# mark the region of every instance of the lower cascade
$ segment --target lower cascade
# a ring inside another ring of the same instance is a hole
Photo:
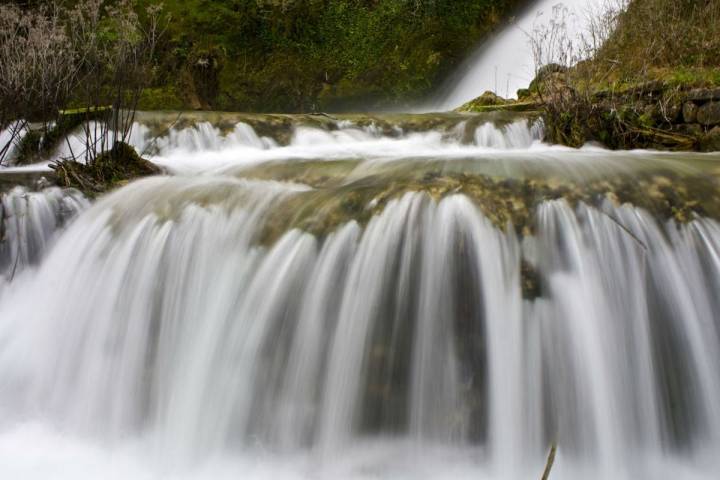
[[[88,206],[88,201],[77,191],[63,191],[57,188],[48,188],[41,192],[34,192],[18,186],[4,195],[0,194],[0,274],[12,278],[19,271],[30,265],[39,263],[56,233],[66,223]]]
[[[559,447],[550,479],[714,479],[720,469],[720,231],[715,156],[686,154],[684,167],[675,155],[652,152],[610,152],[591,146],[578,150],[543,145],[538,123],[512,121],[499,128],[483,121],[407,133],[341,125],[330,130],[297,127],[284,144],[241,123],[224,134],[208,125],[172,129],[146,150],[171,174],[138,180],[90,204],[75,190],[11,191],[4,194],[0,264],[0,474],[1,478],[360,479],[540,479],[551,444]],[[696,195],[709,195],[701,210]]]

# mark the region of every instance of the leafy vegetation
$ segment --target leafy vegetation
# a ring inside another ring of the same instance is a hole
[[[350,108],[360,105],[367,108],[404,105],[425,95],[463,58],[479,39],[490,32],[525,1],[520,0],[180,0],[165,0],[164,9],[170,17],[168,32],[159,55],[158,73],[154,87],[143,96],[140,108],[177,107],[181,104],[187,107],[230,110],[291,112]]]

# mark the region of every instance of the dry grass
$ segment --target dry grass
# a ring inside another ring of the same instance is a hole
[[[596,61],[604,65],[612,65],[622,79],[646,78],[662,69],[673,68],[696,69],[711,69],[720,67],[720,0],[634,0],[618,18],[617,26],[609,39],[596,55]]]
[[[599,140],[614,148],[696,148],[701,140],[698,136],[674,129],[681,106],[682,91],[693,87],[720,85],[720,0],[607,0],[602,8],[592,13],[589,19],[589,29],[579,41],[569,39],[567,27],[567,12],[557,9],[551,23],[535,30],[532,40],[539,75],[533,89],[544,107],[549,140],[578,147],[588,140]],[[549,63],[558,64],[548,71]]]
[[[72,104],[85,112],[84,124],[87,141],[83,152],[72,152],[72,156],[90,162],[99,154],[112,148],[115,141],[125,142],[128,138],[141,92],[153,76],[153,59],[157,41],[164,31],[165,22],[161,23],[160,8],[152,4],[142,11],[142,21],[131,0],[120,0],[111,3],[100,0],[80,0],[76,2],[58,2],[42,2],[36,7],[21,8],[14,4],[0,5],[0,123],[0,130],[14,124],[9,140],[0,145],[0,165],[14,144],[20,143],[20,133],[29,122],[41,124],[41,128],[34,127],[33,135],[26,135],[22,142],[34,142],[23,150],[37,152],[43,150],[45,139],[56,138],[57,125],[64,124],[62,111]]]

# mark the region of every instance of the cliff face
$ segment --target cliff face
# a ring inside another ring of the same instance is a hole
[[[361,108],[400,107],[427,95],[468,53],[483,38],[511,17],[519,7],[533,2],[525,0],[241,0],[165,0],[164,7],[170,19],[158,60],[158,74],[153,87],[145,92],[140,107],[145,109],[184,108],[291,112]]]

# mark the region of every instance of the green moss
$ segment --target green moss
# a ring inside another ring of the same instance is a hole
[[[637,171],[633,175],[619,174],[584,180],[573,177],[555,177],[544,174],[509,177],[504,175],[448,171],[430,164],[397,166],[395,170],[386,170],[377,175],[367,172],[360,176],[352,175],[354,164],[348,161],[328,164],[321,162],[303,162],[280,165],[269,164],[246,169],[241,175],[248,178],[276,178],[311,185],[314,189],[291,195],[284,199],[281,206],[271,211],[259,240],[262,244],[271,244],[290,229],[295,227],[322,238],[351,220],[364,224],[381,211],[392,201],[410,192],[419,192],[436,201],[454,194],[463,194],[473,201],[486,217],[499,229],[514,228],[519,235],[529,235],[534,231],[537,206],[544,201],[562,199],[573,205],[581,202],[597,206],[607,200],[618,204],[630,203],[646,210],[663,220],[672,219],[682,224],[691,221],[695,214],[716,218],[720,218],[720,192],[717,178],[710,175],[682,174],[669,170]],[[538,296],[540,289],[539,280],[535,277],[529,264],[524,270],[523,291],[529,297]]]
[[[171,85],[152,88],[147,88],[142,91],[138,104],[139,110],[180,110],[188,108],[187,103],[181,99],[177,92],[176,87]]]

